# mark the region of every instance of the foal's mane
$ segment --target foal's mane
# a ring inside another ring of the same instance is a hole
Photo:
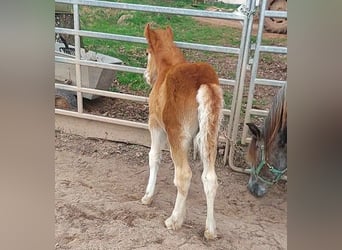
[[[287,127],[287,106],[286,91],[287,85],[285,84],[278,92],[276,96],[274,97],[271,109],[270,110],[268,115],[265,120],[263,135],[264,133],[265,151],[267,155],[268,148],[269,148],[275,140],[276,139],[279,132],[286,133]]]

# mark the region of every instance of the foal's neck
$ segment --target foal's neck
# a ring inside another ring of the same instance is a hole
[[[182,63],[186,62],[186,61],[181,50],[175,46],[174,45],[170,47],[165,49],[161,49],[155,54],[157,55],[158,73],[157,82],[162,82],[165,78],[165,76],[171,67],[180,63]]]

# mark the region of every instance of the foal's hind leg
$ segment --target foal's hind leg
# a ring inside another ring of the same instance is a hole
[[[182,226],[185,216],[186,212],[186,200],[188,193],[190,185],[192,174],[188,161],[187,156],[188,146],[182,148],[182,146],[178,145],[175,147],[171,145],[171,150],[172,158],[174,163],[175,171],[174,180],[174,184],[177,188],[177,196],[175,204],[173,211],[171,215],[165,222],[166,228],[176,230]]]
[[[165,132],[160,128],[150,127],[151,141],[151,148],[149,154],[149,165],[150,171],[148,183],[145,194],[141,201],[142,201],[142,203],[147,205],[151,203],[155,189],[155,186],[161,158],[161,150],[165,143],[166,137]]]
[[[208,165],[204,163],[203,166],[203,172],[201,177],[203,184],[207,202],[207,211],[206,226],[205,230],[204,235],[206,239],[215,239],[217,236],[216,228],[216,224],[214,216],[214,202],[218,185],[214,166],[208,166]]]

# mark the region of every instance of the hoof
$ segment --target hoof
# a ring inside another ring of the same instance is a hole
[[[210,232],[207,230],[205,230],[204,235],[205,239],[208,240],[214,240],[218,238],[216,231],[212,232]]]
[[[151,204],[153,200],[152,197],[149,197],[145,195],[141,200],[142,204],[146,205],[150,205]]]
[[[177,230],[181,228],[183,221],[175,220],[171,215],[169,218],[165,220],[165,225],[168,229]]]

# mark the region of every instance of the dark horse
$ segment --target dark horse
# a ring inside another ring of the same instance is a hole
[[[248,189],[254,196],[259,197],[263,196],[267,192],[267,188],[277,182],[287,170],[287,108],[286,91],[287,85],[285,84],[278,92],[276,96],[274,97],[272,105],[268,115],[265,120],[263,129],[259,129],[255,124],[251,123],[246,124],[249,128],[252,134],[252,140],[249,146],[247,154],[247,160],[251,165],[251,173],[248,185]]]

